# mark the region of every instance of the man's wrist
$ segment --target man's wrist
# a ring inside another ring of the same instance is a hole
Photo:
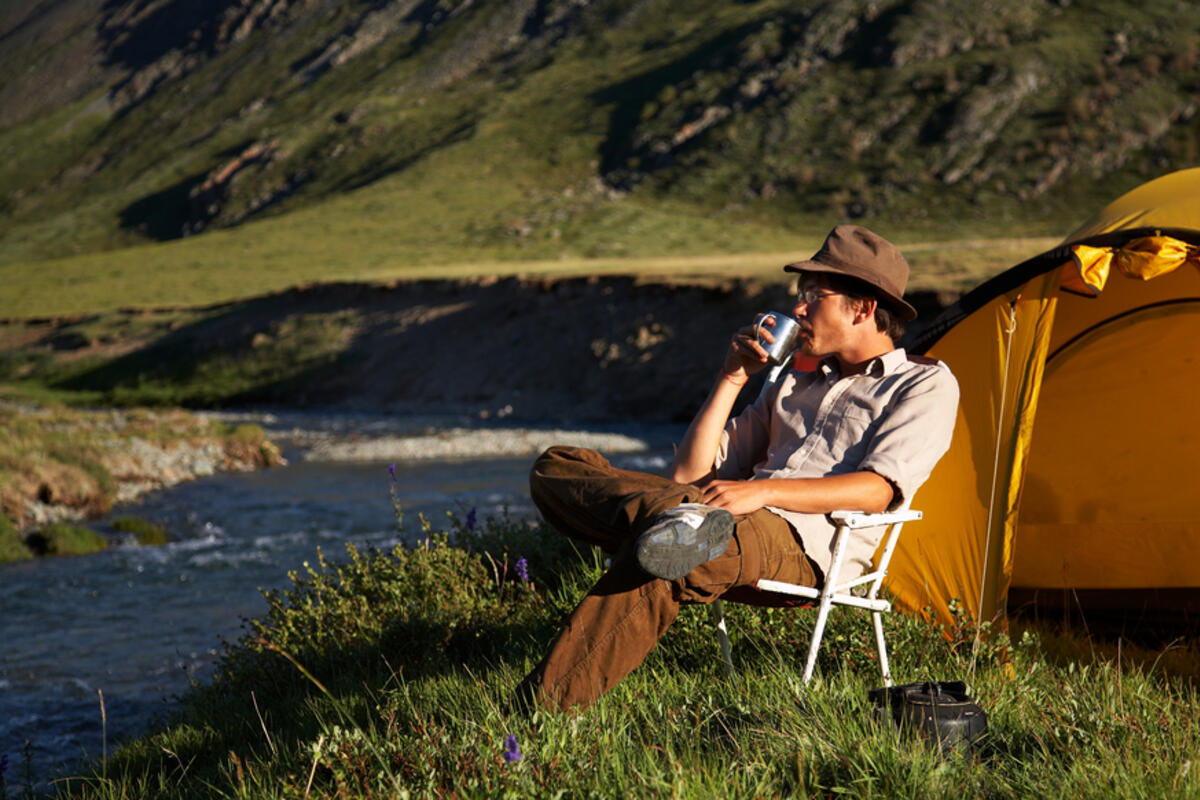
[[[746,376],[740,379],[740,380],[733,375],[723,370],[721,372],[721,380],[729,383],[739,388],[743,387],[749,380],[749,376]]]

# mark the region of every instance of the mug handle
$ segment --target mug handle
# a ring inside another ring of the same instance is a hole
[[[755,320],[755,331],[756,339],[761,343],[762,322],[769,316],[773,321],[777,322],[774,312],[765,312],[758,315]]]

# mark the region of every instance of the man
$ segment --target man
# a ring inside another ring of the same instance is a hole
[[[670,479],[617,469],[592,450],[552,447],[536,461],[531,474],[531,495],[547,522],[566,535],[602,548],[613,556],[612,566],[581,602],[543,660],[518,689],[523,700],[563,710],[588,706],[642,661],[676,617],[680,603],[706,603],[765,578],[819,587],[830,562],[834,527],[825,514],[842,508],[878,513],[906,503],[950,444],[958,398],[957,382],[941,362],[909,356],[893,342],[917,312],[902,297],[910,268],[896,246],[863,227],[839,224],[812,259],[784,266],[801,281],[794,314],[800,325],[800,350],[822,360],[813,372],[788,371],[735,419],[729,419],[734,403],[749,378],[768,364],[752,325],[735,333],[717,380],[678,448]],[[844,568],[868,569],[882,532],[854,531]]]

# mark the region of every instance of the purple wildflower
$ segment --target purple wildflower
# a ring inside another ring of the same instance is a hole
[[[387,471],[389,475],[392,482],[396,482],[396,465],[394,462],[388,465]]]
[[[518,578],[525,582],[529,581],[528,565],[526,559],[522,556],[517,559],[514,565],[514,571]]]
[[[465,524],[468,531],[472,531],[475,529],[476,521],[476,510],[473,506],[467,513],[465,519]]]
[[[522,757],[515,734],[510,734],[506,737],[505,744],[505,749],[503,755],[505,761],[509,763],[519,761]]]

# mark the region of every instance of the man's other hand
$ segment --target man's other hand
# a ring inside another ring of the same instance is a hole
[[[736,516],[749,514],[762,508],[770,503],[770,488],[767,481],[713,480],[703,486],[703,503],[727,510]]]
[[[748,480],[712,480],[700,485],[703,492],[703,503],[728,510],[736,516],[752,513],[767,506],[803,513],[826,514],[837,509],[850,509],[879,514],[891,507],[895,498],[893,486],[888,480],[869,470],[851,473],[815,478],[772,478]]]

